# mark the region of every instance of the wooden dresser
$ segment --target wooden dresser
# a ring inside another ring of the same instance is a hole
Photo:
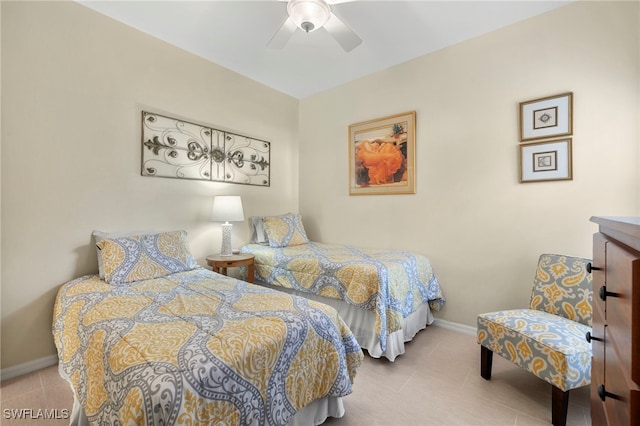
[[[592,217],[591,221],[599,224],[599,232],[593,236],[593,323],[592,332],[586,336],[592,343],[591,417],[593,426],[608,425],[640,425],[640,218],[618,217]]]

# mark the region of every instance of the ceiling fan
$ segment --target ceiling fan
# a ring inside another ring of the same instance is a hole
[[[356,34],[331,11],[330,3],[334,4],[349,1],[349,0],[340,1],[336,0],[288,0],[287,5],[287,9],[288,17],[271,39],[267,45],[269,48],[279,49],[283,48],[295,31],[299,28],[308,33],[316,30],[320,28],[325,28],[328,33],[336,40],[345,51],[349,52],[362,43],[362,39]]]

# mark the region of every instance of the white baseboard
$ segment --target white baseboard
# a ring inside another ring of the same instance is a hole
[[[52,355],[34,360],[6,368],[0,370],[0,381],[2,381],[16,377],[26,374],[54,365],[58,364],[58,357],[55,355]]]
[[[477,333],[477,328],[469,326],[444,320],[435,318],[433,324],[433,325],[449,329],[463,333],[475,336]]]

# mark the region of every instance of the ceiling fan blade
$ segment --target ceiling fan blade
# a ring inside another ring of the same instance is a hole
[[[357,35],[332,12],[328,21],[324,24],[324,28],[330,33],[345,51],[349,52],[362,43],[362,39]]]
[[[296,25],[291,18],[287,18],[279,29],[272,37],[267,46],[274,49],[282,49],[286,44],[298,27]]]

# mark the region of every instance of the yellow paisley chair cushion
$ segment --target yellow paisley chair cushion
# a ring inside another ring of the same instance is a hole
[[[587,385],[591,382],[591,344],[586,341],[585,334],[592,329],[582,324],[551,314],[537,310],[524,309],[520,310],[508,310],[478,315],[478,342],[484,346],[564,391]]]
[[[543,254],[539,260],[531,296],[530,309],[509,310],[480,314],[477,319],[477,333],[478,343],[509,360],[564,391],[587,385],[591,382],[591,344],[586,341],[585,336],[591,329],[591,316],[592,278],[585,268],[590,260],[551,254]]]

